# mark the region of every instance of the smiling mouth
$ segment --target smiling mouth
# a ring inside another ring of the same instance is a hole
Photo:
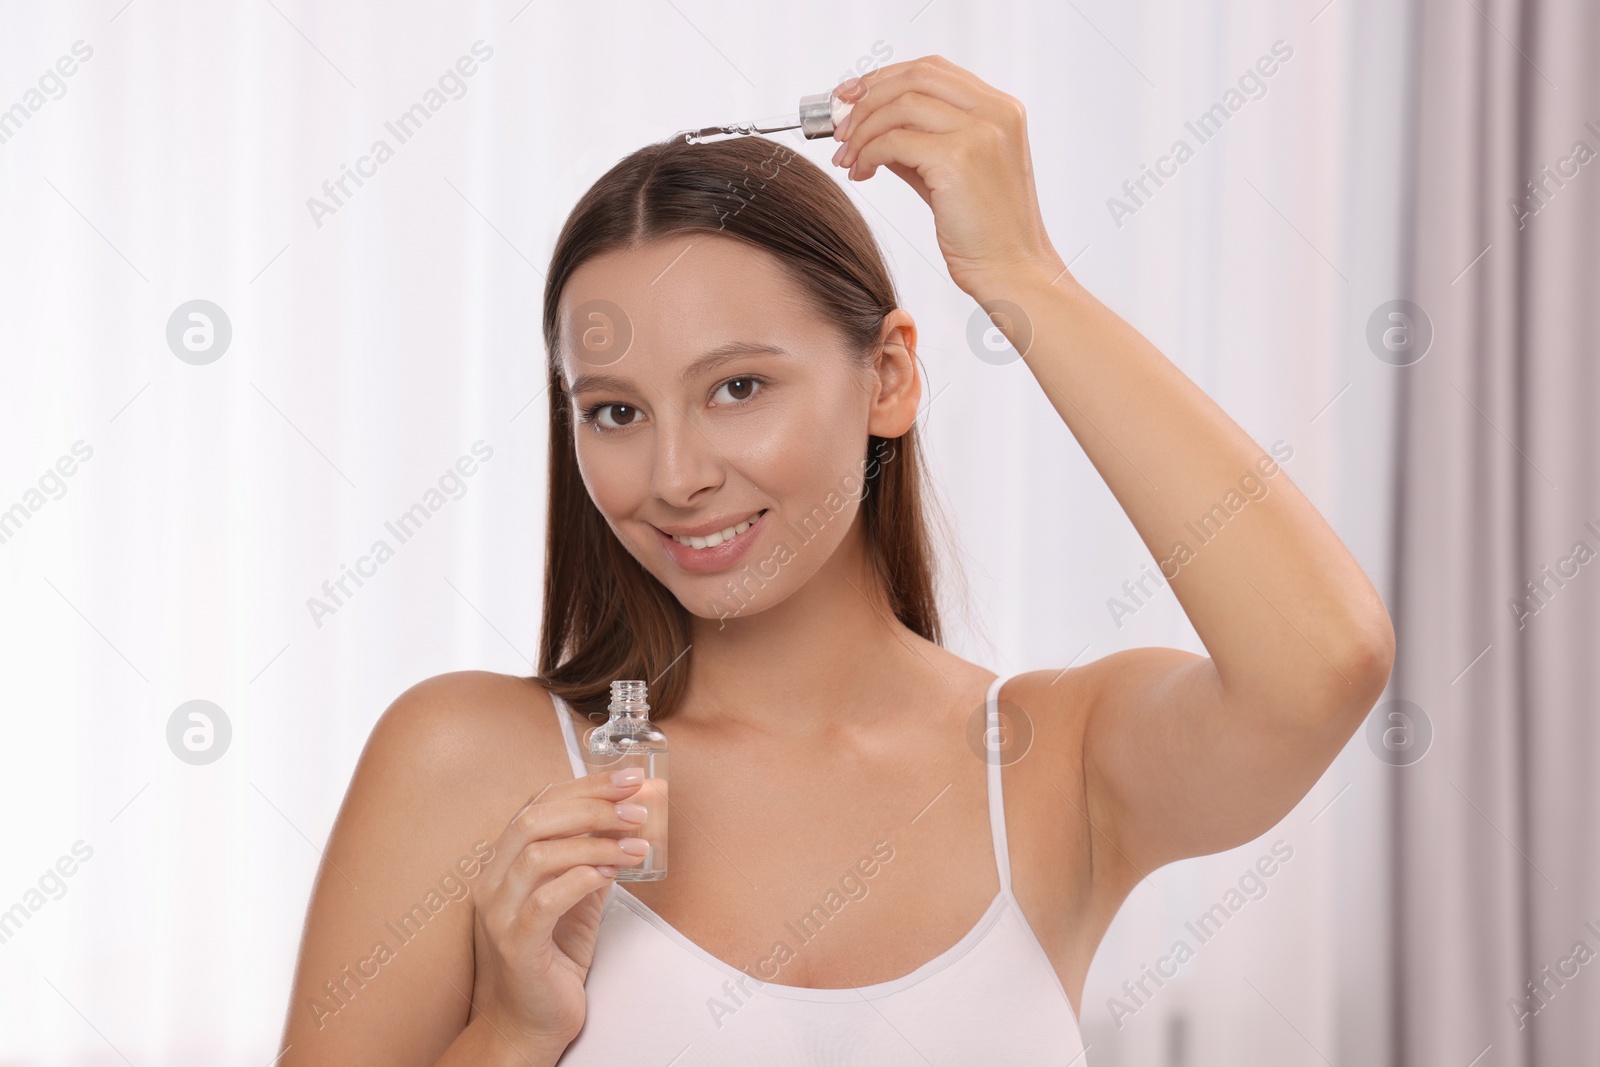
[[[683,546],[698,550],[713,548],[732,540],[741,535],[768,510],[763,509],[747,519],[733,526],[706,536],[689,537],[668,535],[674,541]]]

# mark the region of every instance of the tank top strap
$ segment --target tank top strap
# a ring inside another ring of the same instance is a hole
[[[998,675],[991,684],[986,694],[986,725],[983,748],[987,767],[987,791],[992,843],[1002,893],[1010,891],[1011,877],[1002,785],[1002,767],[1006,747],[1002,742],[1005,730],[1010,728],[1009,724],[1002,724],[998,704],[999,692],[1007,677]]]
[[[549,692],[561,727],[565,746],[574,777],[585,777],[589,772],[582,756],[568,704],[557,693]]]

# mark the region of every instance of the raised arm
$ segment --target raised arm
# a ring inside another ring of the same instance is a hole
[[[1266,832],[1304,796],[1348,740],[1386,686],[1393,658],[1393,630],[1378,593],[1334,532],[1277,463],[1144,337],[1065,274],[1019,272],[980,299],[1007,299],[1024,309],[1034,333],[1025,361],[1053,405],[1125,510],[1203,642],[1209,658],[1162,647],[1118,652],[1078,669],[1089,816],[1126,862],[1145,872],[1172,860],[1232,848]],[[1045,704],[1040,713],[1069,715],[1073,709]]]
[[[1154,346],[1071,277],[1045,232],[1035,190],[1023,105],[940,56],[885,66],[838,90],[855,107],[837,136],[845,141],[835,161],[863,181],[883,166],[907,182],[932,207],[937,240],[955,283],[992,313],[1159,563],[1210,656],[1169,649],[1146,648],[1111,655],[1075,671],[1074,684],[1050,688],[1039,714],[1069,716],[1078,724],[1095,849],[1144,872],[1171,860],[1236,847],[1269,829],[1307,792],[1358,726],[1386,684],[1393,658],[1393,630],[1379,595],[1336,535],[1275,461]]]

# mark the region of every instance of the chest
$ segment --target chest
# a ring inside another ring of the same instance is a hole
[[[991,836],[986,766],[960,745],[897,757],[854,749],[790,754],[779,767],[761,753],[690,744],[673,752],[670,875],[657,883],[620,883],[660,921],[724,964],[766,982],[828,989],[884,983],[908,974],[957,944],[989,910],[1001,888]]]

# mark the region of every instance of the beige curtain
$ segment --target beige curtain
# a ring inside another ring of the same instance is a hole
[[[1392,1063],[1471,1067],[1600,1064],[1600,483],[1600,374],[1595,366],[1600,270],[1600,7],[1594,0],[1423,0],[1416,9],[1415,98],[1407,298],[1422,310],[1368,324],[1369,343],[1400,375],[1395,613],[1399,652],[1390,694],[1410,705],[1380,705],[1373,713],[1395,732],[1393,783]]]

